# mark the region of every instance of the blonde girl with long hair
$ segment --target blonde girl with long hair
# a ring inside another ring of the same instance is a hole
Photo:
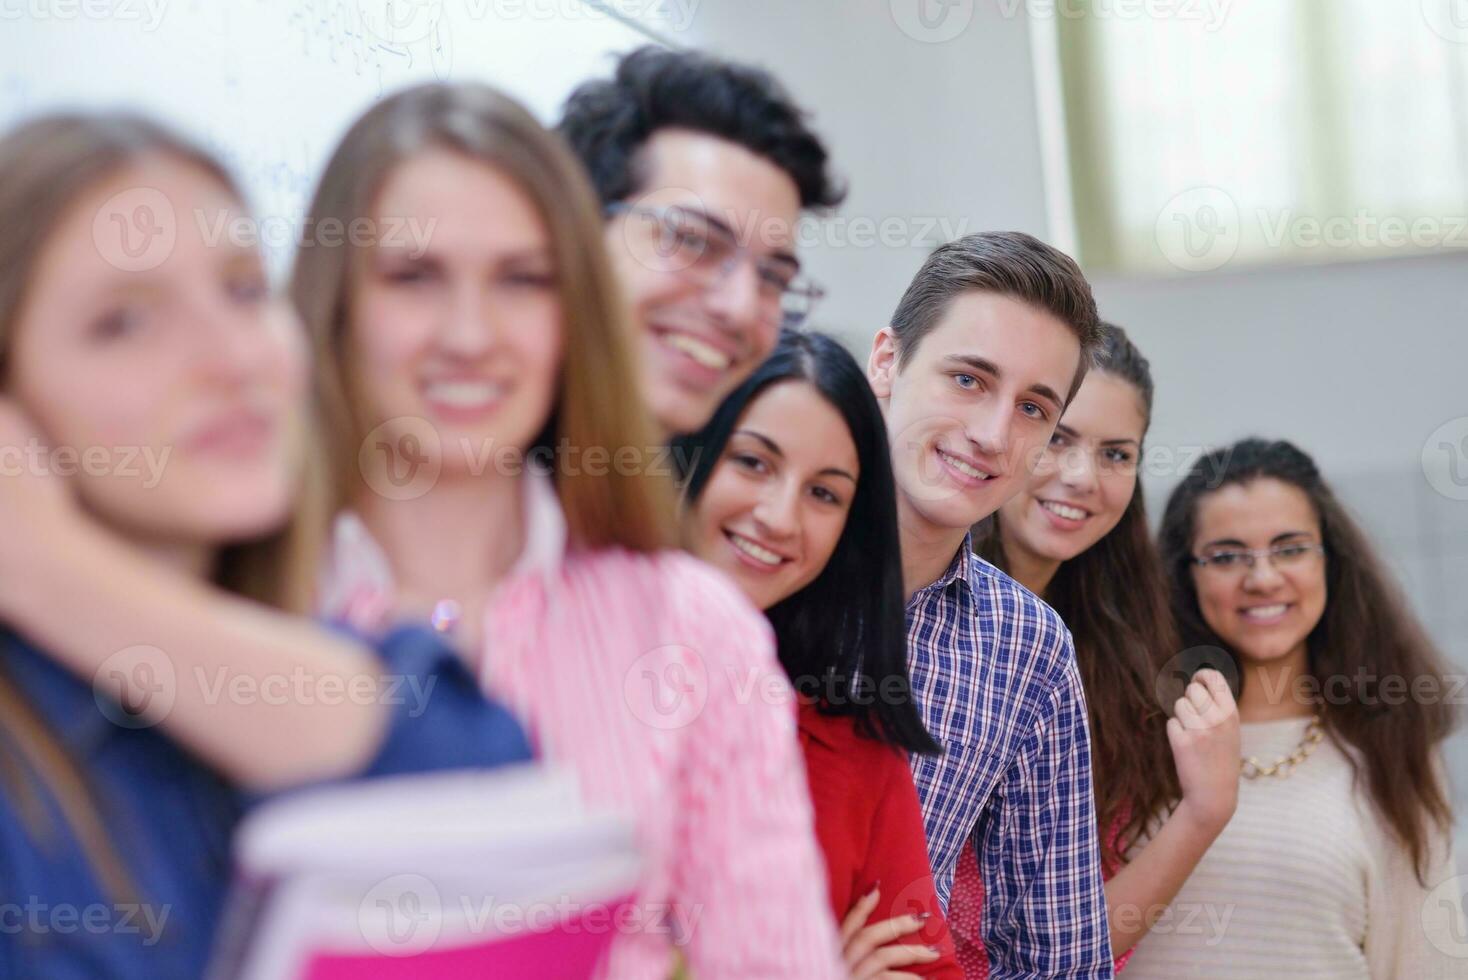
[[[258,250],[229,238],[210,241],[203,222],[247,220],[236,185],[214,159],[154,123],[130,115],[58,115],[33,120],[0,139],[0,507],[7,521],[0,543],[0,865],[7,870],[0,976],[199,976],[205,967],[229,876],[228,843],[246,796],[322,779],[496,763],[529,757],[524,733],[505,710],[487,701],[454,655],[424,631],[401,631],[379,642],[378,654],[282,611],[308,608],[324,502],[311,463],[306,345],[296,318],[269,291]],[[303,676],[318,692],[356,690],[351,699],[211,697],[209,691]],[[393,704],[382,681],[386,672],[434,693],[429,704]]]

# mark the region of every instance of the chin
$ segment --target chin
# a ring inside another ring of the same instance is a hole
[[[1057,534],[1047,526],[1037,527],[1032,524],[1022,530],[1018,536],[1018,544],[1029,553],[1046,560],[1064,562],[1070,560],[1085,552],[1093,542],[1082,542],[1078,539]],[[1045,519],[1041,517],[1034,521],[1038,524]]]
[[[955,490],[951,497],[943,500],[925,500],[920,497],[907,495],[915,510],[929,523],[938,527],[953,529],[967,529],[993,512],[993,508],[986,508],[981,504],[972,501],[971,496]]]
[[[1255,664],[1270,664],[1284,659],[1299,646],[1303,638],[1288,636],[1276,637],[1257,637],[1239,642],[1232,638],[1226,638],[1229,645],[1235,649],[1245,661]]]
[[[241,543],[269,536],[283,529],[292,516],[291,501],[287,498],[278,504],[260,502],[252,507],[242,505],[230,512],[199,515],[200,536],[229,543]]]
[[[649,400],[649,410],[656,424],[672,435],[687,435],[698,431],[711,419],[719,404],[719,400],[711,396],[702,397],[684,392],[675,385],[657,385],[657,391]]]

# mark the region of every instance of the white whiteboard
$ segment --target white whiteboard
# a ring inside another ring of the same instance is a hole
[[[33,114],[66,107],[125,108],[146,112],[186,132],[214,152],[243,183],[256,216],[296,228],[326,157],[349,123],[382,95],[431,79],[488,81],[522,99],[542,121],[553,122],[567,93],[586,77],[610,73],[616,55],[650,41],[644,30],[665,24],[678,8],[662,0],[624,0],[603,4],[570,0],[51,0],[0,1],[0,131]],[[273,272],[281,273],[289,262],[290,248],[263,243]]]

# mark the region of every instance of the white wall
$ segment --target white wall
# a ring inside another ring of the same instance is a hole
[[[1468,256],[1456,255],[1321,266],[1264,269],[1151,281],[1099,278],[1094,283],[1103,315],[1126,326],[1153,364],[1159,387],[1151,446],[1180,458],[1249,434],[1289,437],[1311,452],[1380,543],[1440,643],[1462,665],[1468,660],[1468,501],[1446,497],[1428,484],[1421,457],[1429,436],[1447,421],[1465,419],[1456,439],[1468,436]],[[945,215],[958,230],[1017,229],[1050,238],[1030,31],[1050,28],[1027,20],[1022,2],[957,0],[949,9],[968,24],[945,43],[922,43],[897,26],[918,0],[703,0],[684,40],[772,66],[814,115],[853,191],[841,214],[847,219]],[[928,249],[851,245],[816,244],[809,263],[832,291],[816,319],[862,354]],[[1468,856],[1468,736],[1466,731],[1452,748],[1462,831],[1459,851]],[[1182,471],[1157,457],[1146,481],[1154,514]],[[1448,485],[1457,497],[1468,497],[1468,486]]]
[[[647,40],[641,33],[575,0],[266,0],[198,2],[191,0],[91,0],[84,4],[0,4],[0,129],[33,113],[69,107],[125,108],[145,112],[178,126],[212,150],[244,181],[273,269],[284,271],[295,235],[274,232],[299,231],[299,220],[327,154],[352,120],[382,96],[411,85],[434,80],[488,81],[521,98],[541,119],[553,120],[566,93],[587,75],[606,73],[613,55]]]

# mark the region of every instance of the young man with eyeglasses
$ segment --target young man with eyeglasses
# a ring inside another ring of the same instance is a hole
[[[912,689],[928,731],[945,747],[943,755],[913,757],[913,770],[924,812],[930,859],[940,900],[946,907],[961,849],[975,847],[984,887],[983,938],[993,978],[1113,976],[1091,779],[1088,715],[1069,631],[1052,608],[971,551],[970,528],[1021,490],[1080,384],[1101,335],[1091,289],[1073,260],[1026,234],[988,233],[965,237],[936,249],[912,280],[890,321],[875,337],[867,372],[887,420],[898,499]]]
[[[805,123],[804,115],[768,72],[697,53],[648,46],[624,56],[612,77],[584,84],[569,97],[559,129],[585,163],[607,213],[607,235],[613,261],[632,306],[643,350],[644,389],[651,412],[669,437],[699,430],[722,400],[773,350],[781,326],[797,326],[824,292],[802,272],[794,245],[801,211],[835,207],[845,195],[829,173],[826,148]]]

